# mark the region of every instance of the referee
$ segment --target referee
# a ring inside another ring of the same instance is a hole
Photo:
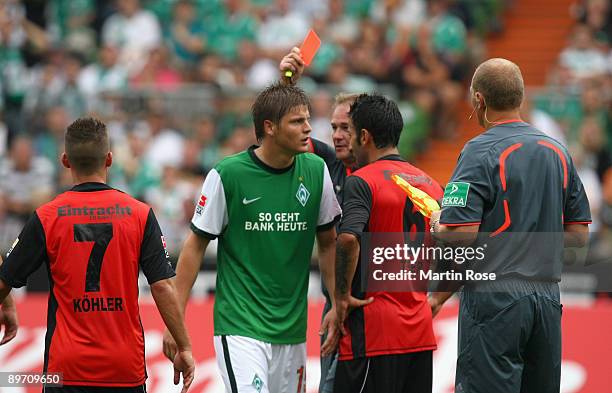
[[[565,245],[584,246],[588,238],[588,226],[591,222],[589,203],[568,151],[559,143],[520,119],[519,112],[524,93],[523,79],[519,67],[508,60],[497,58],[482,63],[475,72],[470,89],[472,105],[485,132],[467,143],[460,156],[450,183],[446,187],[441,212],[432,217],[432,230],[445,239],[462,237],[462,245],[474,242],[488,245],[486,260],[478,265],[481,272],[495,272],[496,281],[466,283],[462,292],[459,315],[459,343],[455,387],[457,393],[519,392],[558,393],[560,389],[561,351],[561,309],[559,287],[561,276],[564,239]],[[429,298],[434,316],[451,292],[436,292]]]

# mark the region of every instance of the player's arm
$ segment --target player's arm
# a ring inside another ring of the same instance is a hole
[[[9,251],[6,261],[2,262],[0,257],[0,328],[5,328],[0,345],[7,343],[16,336],[18,329],[18,323],[16,307],[10,294],[11,288],[19,288],[26,285],[27,279],[31,274],[39,268],[41,264],[47,260],[45,233],[37,213],[35,212],[30,217]]]
[[[342,212],[336,197],[332,181],[327,166],[323,165],[321,169],[323,172],[323,186],[317,222],[317,240],[319,260],[319,265],[324,284],[331,295],[334,291],[335,247],[336,235],[335,226],[340,219]]]
[[[177,262],[176,277],[176,286],[179,302],[184,313],[190,296],[191,290],[197,278],[204,256],[205,252],[210,240],[191,231],[185,241]]]
[[[319,259],[319,269],[325,286],[330,293],[334,293],[335,283],[335,265],[336,231],[334,225],[332,227],[326,230],[317,232],[316,238],[317,238],[318,253]],[[332,307],[334,304],[334,299],[332,299]]]
[[[356,234],[343,232],[338,235],[336,250],[336,284],[334,293],[337,313],[338,323],[341,332],[344,336],[347,333],[344,327],[344,323],[349,314],[353,309],[365,306],[372,302],[374,298],[369,298],[364,300],[353,297],[350,292],[360,253],[360,244]]]
[[[4,329],[4,332],[0,341],[0,346],[10,341],[16,336],[18,328],[17,315],[15,305],[10,292],[13,289],[9,286],[0,278],[0,330]],[[0,255],[0,266],[2,265],[3,261]]]
[[[18,329],[17,311],[13,300],[9,293],[12,287],[7,286],[0,278],[0,296],[4,296],[4,300],[0,306],[0,331],[4,330],[0,342],[0,346],[6,344],[16,337]]]
[[[177,305],[180,311],[180,321],[183,322],[187,304],[189,299],[191,290],[197,277],[209,240],[191,232],[185,241],[178,260],[177,265],[175,282],[176,288],[175,292]],[[165,325],[168,326],[163,335],[163,352],[169,360],[173,361],[181,350],[180,342],[177,338],[169,325]]]
[[[336,251],[336,282],[334,295],[338,318],[338,323],[341,330],[342,334],[346,334],[343,324],[351,310],[351,300],[356,301],[359,299],[352,299],[350,293],[350,289],[358,261],[360,247],[358,239],[353,233],[341,233],[338,237]]]
[[[177,263],[176,278],[177,297],[183,313],[185,313],[191,290],[197,277],[209,241],[219,236],[227,224],[228,218],[223,184],[219,173],[214,169],[208,173],[203,185],[190,226],[191,230],[184,243]],[[163,340],[163,352],[169,359],[173,359],[177,350],[177,346],[168,330],[165,330]]]
[[[177,264],[177,270],[176,285],[180,303],[184,310],[188,302],[190,293],[196,279],[209,242],[221,234],[228,222],[227,207],[222,179],[217,169],[212,169],[206,177],[200,194],[190,226],[191,230],[184,243]]]
[[[319,266],[325,287],[332,296],[332,309],[324,316],[319,333],[321,335],[327,334],[326,339],[321,347],[321,354],[325,356],[332,353],[336,347],[339,339],[339,334],[337,328],[337,314],[333,297],[335,283],[334,280],[335,260],[336,224],[340,219],[341,215],[341,210],[335,194],[328,167],[324,165],[320,168],[323,172],[323,187],[317,223],[317,240],[319,260]]]
[[[191,350],[191,346],[187,331],[184,324],[184,314],[179,302],[176,289],[172,279],[164,279],[151,284],[150,289],[155,302],[158,309],[166,326],[172,335],[177,345],[178,351]]]
[[[178,385],[181,372],[183,376],[183,386],[182,393],[186,392],[192,383],[194,376],[195,365],[192,354],[192,347],[184,321],[184,314],[182,308],[179,303],[173,281],[169,278],[151,283],[151,290],[154,300],[166,327],[172,336],[177,347],[176,353],[173,358],[174,368],[174,384]]]
[[[139,264],[150,286],[151,293],[165,325],[172,336],[177,348],[172,358],[174,365],[174,383],[178,384],[181,372],[183,376],[183,393],[187,391],[192,382],[195,368],[191,350],[191,344],[184,321],[183,309],[180,305],[175,287],[172,279],[175,273],[169,260],[161,230],[152,209],[149,209],[141,243]]]
[[[294,85],[299,79],[303,73],[305,66],[304,62],[301,57],[301,53],[299,47],[293,47],[290,53],[284,56],[279,65],[280,77],[281,83],[289,85]],[[285,75],[285,71],[292,71],[293,74],[291,78],[287,78]]]
[[[319,263],[319,267],[323,280],[325,286],[330,294],[334,294],[335,282],[335,261],[336,231],[332,221],[332,226],[328,229],[317,232],[317,239]],[[335,301],[332,296],[332,307],[329,312],[325,315],[321,324],[319,335],[323,336],[327,333],[326,339],[321,348],[321,352],[322,356],[326,356],[332,353],[337,346],[339,338],[337,327]]]
[[[13,305],[12,299],[10,296],[10,292],[13,288],[9,286],[0,278],[0,305],[4,307],[4,306],[9,305]],[[3,260],[1,256],[0,257],[0,267],[3,263]]]
[[[12,298],[10,295],[10,291],[13,289],[5,283],[1,278],[0,280],[0,304],[4,307],[13,305]]]
[[[344,327],[344,322],[352,309],[366,305],[372,302],[372,298],[365,300],[357,299],[350,295],[354,275],[358,262],[360,248],[359,237],[365,228],[369,219],[372,201],[371,191],[367,183],[362,179],[356,176],[349,176],[345,183],[344,190],[343,215],[337,240],[336,249],[335,289],[334,294],[339,326],[342,333],[346,334]]]

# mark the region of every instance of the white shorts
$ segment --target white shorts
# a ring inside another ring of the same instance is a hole
[[[306,393],[306,344],[284,345],[271,344],[243,336],[214,336],[214,344],[217,362],[225,387],[225,393]]]

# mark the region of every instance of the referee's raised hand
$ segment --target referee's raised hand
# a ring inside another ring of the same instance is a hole
[[[183,387],[180,393],[186,393],[191,385],[194,378],[195,366],[191,350],[184,350],[177,353],[174,359],[174,384],[177,385],[180,381],[180,376],[182,373],[183,379]]]
[[[279,70],[281,73],[281,82],[291,85],[295,84],[300,78],[304,71],[305,65],[303,60],[301,54],[300,48],[294,46],[290,52],[284,56],[279,65]],[[286,77],[285,74],[287,71],[292,71],[292,77]]]

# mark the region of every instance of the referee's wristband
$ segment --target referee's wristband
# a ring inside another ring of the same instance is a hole
[[[430,221],[430,231],[431,233],[435,233],[439,231],[440,221],[439,217],[438,219]]]

